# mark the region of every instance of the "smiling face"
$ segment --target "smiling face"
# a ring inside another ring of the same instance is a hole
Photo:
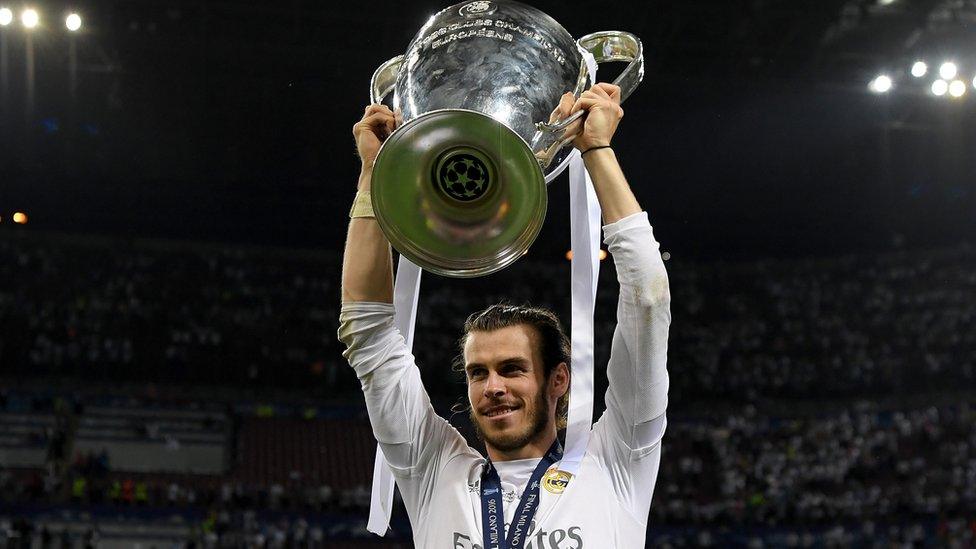
[[[491,458],[496,461],[543,456],[556,434],[554,409],[557,400],[568,388],[568,370],[564,364],[559,364],[547,380],[540,350],[538,333],[532,326],[514,325],[491,331],[473,331],[468,334],[464,347],[465,372],[467,380],[471,419],[486,444]]]

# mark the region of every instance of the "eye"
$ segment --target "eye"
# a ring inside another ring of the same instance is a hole
[[[484,376],[485,372],[485,368],[477,367],[476,368],[472,368],[468,370],[468,379],[476,379]]]
[[[523,366],[516,364],[508,364],[503,367],[503,373],[508,374],[517,374],[525,371],[525,368]]]

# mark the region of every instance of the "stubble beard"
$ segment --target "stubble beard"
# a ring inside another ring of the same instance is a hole
[[[482,418],[473,408],[469,409],[469,416],[479,438],[487,444],[500,451],[509,452],[522,448],[544,432],[548,424],[549,410],[549,403],[544,397],[544,386],[535,396],[531,414],[526,420],[522,431],[509,434],[496,434],[486,433],[482,428],[481,424]]]

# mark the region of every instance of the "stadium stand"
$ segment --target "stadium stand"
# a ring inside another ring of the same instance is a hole
[[[374,447],[357,382],[343,362],[336,337],[338,263],[335,254],[233,249],[194,244],[17,234],[0,242],[0,361],[4,366],[0,404],[0,529],[15,547],[25,539],[67,539],[82,546],[95,535],[101,547],[164,543],[200,547],[395,547],[409,539],[403,515],[387,541],[374,540],[363,530]],[[965,246],[937,251],[902,251],[816,259],[717,262],[669,261],[674,317],[670,346],[671,400],[666,448],[649,521],[648,540],[656,546],[971,546],[976,536],[976,414],[971,398],[976,376],[976,250]],[[464,414],[452,407],[464,390],[445,368],[456,352],[455,335],[466,314],[502,297],[565,308],[559,286],[568,279],[566,264],[523,261],[506,270],[505,278],[455,284],[432,279],[422,293],[416,354],[437,409],[463,429]],[[614,304],[612,264],[605,263],[597,312],[597,361],[606,361]]]

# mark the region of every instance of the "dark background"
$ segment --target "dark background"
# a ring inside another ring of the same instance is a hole
[[[0,153],[0,227],[9,228],[12,211],[27,211],[30,230],[159,237],[340,250],[358,168],[350,130],[368,100],[368,83],[375,66],[402,52],[428,16],[444,6],[437,2],[402,3],[116,1],[69,4],[38,2],[43,27],[34,31],[36,78],[33,113],[25,113],[25,32],[18,23],[4,28],[9,64]],[[613,145],[665,248],[677,257],[822,255],[854,250],[948,245],[972,239],[976,222],[972,169],[972,99],[937,98],[909,87],[907,69],[916,56],[955,55],[967,82],[973,70],[952,45],[969,31],[968,4],[925,1],[717,1],[608,3],[584,8],[575,3],[535,2],[576,36],[616,28],[636,33],[645,43],[646,73],[642,84],[625,105],[626,115]],[[559,258],[568,246],[568,196],[564,175],[553,184],[547,225],[532,254]],[[870,94],[866,83],[885,68],[897,80],[893,94]],[[85,17],[82,32],[69,36],[60,14],[72,6]],[[69,40],[77,46],[77,91],[71,93]]]

